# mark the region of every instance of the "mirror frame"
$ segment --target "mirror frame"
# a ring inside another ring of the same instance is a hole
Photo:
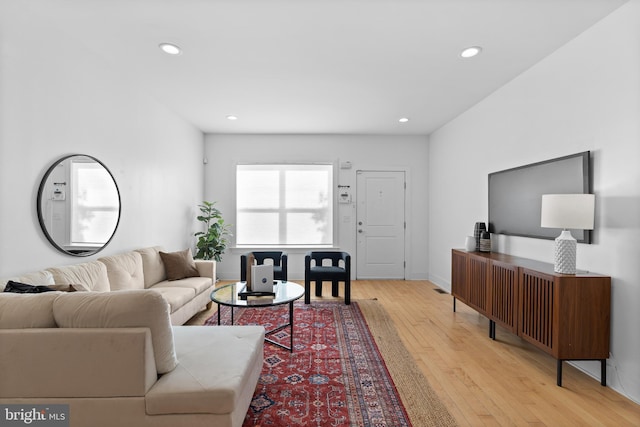
[[[112,240],[119,226],[122,210],[122,202],[119,188],[113,175],[107,166],[96,158],[92,156],[84,154],[77,153],[63,156],[55,161],[46,171],[40,183],[37,195],[37,213],[40,226],[46,238],[56,249],[68,255],[79,257],[85,257],[93,255],[104,249]],[[100,247],[90,251],[76,253],[68,251],[62,247],[56,242],[47,229],[43,216],[42,207],[42,197],[48,179],[52,172],[62,162],[67,159],[80,156],[91,159],[103,167],[107,172],[111,178],[115,187],[118,198],[118,218],[112,233],[108,240]]]

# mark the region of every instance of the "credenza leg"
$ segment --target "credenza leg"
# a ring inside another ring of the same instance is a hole
[[[456,312],[456,298],[454,295],[453,300],[453,312]]]
[[[562,363],[563,363],[562,359],[558,359],[557,362],[557,386],[562,387]]]
[[[561,387],[562,387],[562,368],[563,360],[558,358],[557,363],[557,385]],[[601,365],[601,386],[606,386],[606,359],[600,359]]]
[[[495,340],[496,333],[495,335],[496,327],[495,321],[491,320],[489,320],[489,337],[494,340]]]

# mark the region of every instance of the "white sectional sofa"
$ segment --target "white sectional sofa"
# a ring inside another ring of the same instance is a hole
[[[241,426],[248,408],[263,365],[264,328],[257,326],[171,326],[171,312],[176,313],[165,296],[172,291],[157,292],[146,289],[127,289],[113,292],[48,292],[37,294],[0,293],[0,404],[45,405],[62,404],[69,405],[69,418],[71,427],[133,427],[156,426],[160,427]],[[104,273],[103,266],[117,260],[111,259],[103,262],[94,262],[85,270],[71,270],[78,275],[64,277],[78,279],[88,271]],[[111,270],[110,279],[114,280],[116,274],[128,275],[122,271]],[[138,256],[129,254],[132,265],[138,262]],[[53,274],[57,281],[62,277],[55,269]]]
[[[47,269],[0,281],[1,292],[9,280],[30,285],[44,285],[64,291],[24,294],[0,292],[0,403],[25,405],[48,404],[69,404],[70,426],[75,427],[133,427],[156,426],[160,427],[201,426],[238,427],[242,425],[263,365],[264,327],[253,326],[180,326],[210,303],[210,293],[214,286],[215,262],[190,259],[190,251],[166,253],[159,247],[151,247],[100,258],[94,261]]]
[[[161,255],[163,248],[156,246],[100,258],[98,260],[60,267],[55,267],[0,281],[0,291],[3,290],[8,280],[34,285],[52,285],[63,286],[72,285],[85,290],[96,292],[104,292],[143,289],[152,289],[160,293],[169,302],[171,317],[171,324],[182,325],[194,315],[211,304],[210,294],[215,284],[215,261],[191,260],[195,266],[198,276],[187,277],[176,280],[168,280],[168,269],[174,266],[164,261]],[[179,252],[163,253],[168,259],[175,260]],[[174,277],[181,277],[179,270]]]

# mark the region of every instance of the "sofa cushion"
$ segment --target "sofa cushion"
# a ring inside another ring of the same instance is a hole
[[[161,292],[161,288],[189,288],[194,290],[196,295],[211,289],[213,285],[212,279],[209,277],[191,277],[176,281],[164,281],[156,284],[151,288]]]
[[[61,294],[57,292],[48,292],[37,294],[26,294],[4,293],[0,294],[0,329],[44,328],[54,328],[57,326],[53,314],[53,301]]]
[[[159,252],[161,258],[165,266],[166,275],[168,281],[178,280],[190,277],[195,277],[199,276],[198,268],[197,270],[190,248],[185,250],[171,253]]]
[[[106,257],[98,258],[99,261],[106,265],[109,282],[111,290],[140,289],[145,289],[144,279],[142,258],[139,252],[132,251]]]
[[[140,253],[142,259],[144,275],[144,284],[146,289],[157,283],[166,280],[166,273],[164,264],[158,252],[163,251],[163,247],[158,246],[135,250]]]
[[[260,326],[176,326],[174,329],[176,350],[180,363],[176,369],[160,378],[147,394],[145,400],[148,414],[155,415],[161,414],[198,413],[226,414],[232,412],[243,402],[249,402],[254,392],[263,364],[264,327]]]
[[[157,292],[148,290],[126,290],[117,292],[102,293],[88,292],[63,293],[54,301],[53,308],[54,317],[58,326],[65,328],[95,328],[146,327],[151,330],[152,342],[158,374],[169,372],[176,367],[177,361],[173,343],[173,334],[170,321],[168,302]]]
[[[173,313],[189,302],[197,295],[193,288],[185,287],[153,286],[151,289],[161,294],[163,298],[167,301],[170,307],[170,313]],[[160,283],[172,283],[166,281]]]
[[[87,286],[91,291],[106,292],[110,290],[110,286],[107,272],[106,265],[98,261],[93,261],[61,267],[49,268],[48,270],[53,276],[55,284],[62,285],[81,284]]]

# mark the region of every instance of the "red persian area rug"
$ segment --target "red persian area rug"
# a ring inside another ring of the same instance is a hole
[[[264,351],[264,367],[243,426],[411,426],[409,418],[357,302],[348,305],[338,302],[323,302],[314,301],[309,306],[299,302],[294,303],[294,334],[293,353],[265,342]],[[265,308],[234,308],[234,323],[241,325],[261,325],[270,330],[288,322],[288,305]],[[289,346],[290,340],[289,327],[270,336],[274,340]],[[221,307],[222,324],[230,324],[230,311],[228,307]],[[205,325],[217,325],[217,314],[206,321]]]

